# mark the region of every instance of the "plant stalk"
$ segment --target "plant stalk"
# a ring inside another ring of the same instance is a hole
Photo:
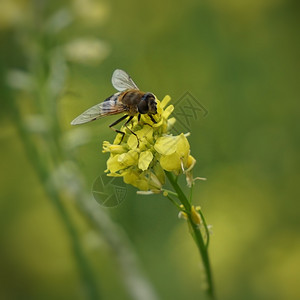
[[[207,287],[205,291],[210,299],[215,299],[214,295],[214,291],[212,275],[209,257],[208,250],[206,246],[199,226],[193,222],[191,215],[191,210],[192,206],[190,202],[187,198],[178,184],[176,180],[170,172],[166,172],[166,176],[173,187],[178,196],[178,198],[184,207],[186,212],[188,216],[188,222],[192,230],[192,234],[193,236],[201,256],[206,276],[207,283]]]

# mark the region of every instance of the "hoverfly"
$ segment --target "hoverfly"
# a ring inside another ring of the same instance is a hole
[[[142,114],[147,114],[154,124],[156,122],[152,115],[157,114],[157,108],[156,99],[153,93],[140,91],[137,86],[131,78],[124,70],[117,69],[113,72],[112,79],[112,85],[118,92],[109,97],[101,103],[98,104],[88,109],[72,121],[70,125],[77,125],[93,121],[108,116],[124,113],[126,114],[108,126],[118,133],[122,134],[122,140],[124,137],[125,133],[112,127],[126,119],[127,119],[124,125],[137,137],[133,131],[127,127],[128,123],[132,120],[134,116],[138,115],[138,120],[139,122]]]

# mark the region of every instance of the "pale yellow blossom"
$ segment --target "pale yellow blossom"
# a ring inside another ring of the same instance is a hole
[[[174,109],[174,105],[168,105],[171,97],[167,96],[161,101],[157,100],[157,114],[153,116],[157,123],[154,123],[148,115],[142,115],[140,121],[135,116],[133,119],[129,129],[123,126],[120,130],[126,134],[122,140],[122,134],[117,134],[113,144],[106,141],[103,144],[103,152],[109,152],[110,156],[107,162],[107,170],[108,176],[114,176],[123,177],[124,182],[132,185],[136,187],[141,191],[147,191],[158,192],[162,190],[162,187],[165,183],[165,171],[173,172],[176,176],[182,173],[186,174],[187,182],[192,182],[192,169],[196,161],[190,154],[190,146],[186,137],[183,133],[176,136],[170,135],[170,130],[175,123],[175,118],[169,118]]]

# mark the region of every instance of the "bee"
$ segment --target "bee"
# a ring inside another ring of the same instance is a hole
[[[116,132],[122,134],[121,142],[124,137],[125,133],[112,127],[124,120],[127,120],[124,124],[137,138],[137,135],[127,126],[134,116],[138,115],[138,120],[139,122],[142,114],[146,114],[149,116],[153,123],[157,123],[153,117],[153,115],[157,114],[157,107],[156,98],[154,94],[150,92],[141,92],[132,79],[124,70],[117,69],[113,72],[112,79],[112,85],[118,92],[109,97],[101,103],[95,105],[85,111],[71,122],[71,125],[77,125],[89,122],[108,116],[124,113],[124,115],[108,126]]]

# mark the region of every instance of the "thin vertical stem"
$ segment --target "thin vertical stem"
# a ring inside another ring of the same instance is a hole
[[[48,170],[42,161],[37,150],[28,133],[24,127],[22,122],[21,116],[13,101],[11,104],[16,117],[16,122],[15,122],[21,138],[25,147],[26,152],[36,171],[40,180],[52,203],[58,212],[65,227],[70,237],[73,252],[79,271],[80,276],[84,285],[87,295],[87,299],[96,300],[100,299],[99,291],[92,271],[81,245],[79,236],[75,227],[63,203],[59,194],[49,181],[50,175]]]
[[[168,179],[178,195],[179,200],[183,205],[188,216],[188,221],[192,229],[192,233],[193,235],[201,256],[205,271],[206,275],[207,283],[207,287],[206,291],[208,296],[212,299],[214,299],[214,292],[212,276],[211,268],[209,259],[208,250],[206,246],[199,226],[193,222],[191,215],[191,209],[192,207],[189,201],[176,181],[173,176],[170,172],[165,172]]]

